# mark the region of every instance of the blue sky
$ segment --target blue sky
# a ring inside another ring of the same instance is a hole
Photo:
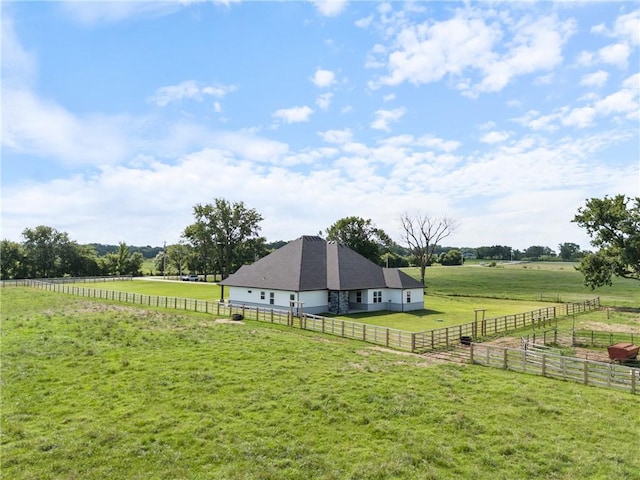
[[[22,230],[44,224],[67,232],[75,241],[141,245],[177,242],[184,227],[193,222],[192,206],[219,198],[243,202],[263,215],[262,234],[270,241],[292,239],[324,230],[340,218],[353,215],[369,219],[400,242],[400,216],[405,213],[455,218],[459,226],[444,244],[470,247],[499,244],[520,248],[574,242],[589,249],[588,236],[570,221],[587,198],[620,194],[640,196],[640,11],[637,2],[309,2],[95,2],[2,2],[2,237],[19,241]]]

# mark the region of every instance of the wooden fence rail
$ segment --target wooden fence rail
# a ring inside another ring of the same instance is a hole
[[[548,327],[556,317],[557,310],[555,306],[538,309],[530,312],[480,320],[474,322],[421,332],[411,332],[368,324],[308,314],[302,314],[301,318],[294,317],[289,310],[283,310],[226,303],[222,302],[148,295],[126,292],[103,290],[77,286],[72,282],[52,282],[48,280],[20,280],[16,286],[28,286],[75,295],[150,306],[194,311],[226,316],[238,313],[249,319],[279,324],[363,341],[396,349],[419,353],[459,345],[465,336],[466,341],[476,338],[528,327],[535,329]],[[599,298],[581,305],[579,309],[592,308],[599,304]]]
[[[640,369],[618,364],[594,361],[542,352],[535,350],[512,349],[491,345],[473,343],[470,348],[470,359],[471,363],[532,374],[582,383],[587,385],[624,390],[634,394],[640,393]]]
[[[542,308],[528,312],[487,319],[479,320],[469,323],[416,333],[416,351],[425,351],[459,344],[461,337],[469,337],[474,338],[496,334],[528,327],[537,328],[545,328],[552,325],[557,316],[556,306]]]
[[[130,275],[124,276],[104,276],[82,277],[66,277],[50,278],[28,279],[4,280],[0,281],[0,287],[10,287],[33,286],[31,282],[38,281],[48,283],[72,284],[77,283],[102,283],[120,281],[130,281],[134,278]]]
[[[615,343],[624,342],[635,343],[640,342],[640,335],[636,333],[609,332],[588,330],[578,330],[573,332],[573,339],[572,344],[575,346],[585,346],[606,347]]]

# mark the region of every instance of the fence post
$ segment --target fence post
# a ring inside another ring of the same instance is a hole
[[[474,362],[474,345],[473,341],[470,345],[470,357],[469,355],[470,363],[473,364]]]
[[[636,375],[640,370],[638,372],[637,370],[632,368],[630,372],[631,376],[631,393],[634,394],[636,393]]]
[[[583,376],[584,384],[587,385],[588,385],[588,361],[585,361],[583,364]]]
[[[411,350],[413,353],[416,349],[416,335],[417,334],[413,333],[411,335]]]
[[[505,369],[506,370],[508,366],[507,353],[508,353],[506,348],[503,348],[503,369]]]
[[[546,376],[546,354],[542,354],[541,373],[543,377]]]

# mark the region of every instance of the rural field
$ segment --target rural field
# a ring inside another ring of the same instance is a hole
[[[640,458],[635,447],[640,434],[639,397],[631,394],[472,365],[447,363],[431,357],[394,352],[359,342],[254,321],[234,322],[201,313],[180,312],[72,296],[34,289],[1,288],[2,309],[2,412],[1,477],[9,479],[199,479],[496,479],[579,479],[640,478]],[[578,273],[556,269],[463,267],[428,269],[426,302],[440,319],[460,298],[465,312],[502,299],[518,312],[555,302],[600,296],[604,305],[615,306],[618,298],[623,309],[578,315],[576,322],[636,332],[640,327],[637,283],[617,282],[606,292],[581,291],[579,273],[576,285],[565,275]],[[218,286],[175,282],[132,281],[106,285],[140,293],[216,300],[219,294]],[[531,279],[531,293],[528,297],[525,279]],[[103,284],[87,284],[93,288],[108,288]]]
[[[426,281],[425,310],[406,313],[391,313],[385,312],[353,314],[340,318],[413,332],[435,329],[475,321],[475,309],[485,309],[486,318],[491,318],[527,312],[566,302],[580,302],[600,296],[602,306],[640,308],[640,290],[635,280],[615,279],[613,285],[593,291],[582,284],[582,275],[574,269],[576,264],[563,262],[528,263],[500,264],[496,267],[485,267],[478,265],[459,267],[432,267],[427,269]],[[221,297],[220,287],[211,283],[193,282],[171,282],[139,279],[132,282],[86,283],[84,287],[152,295],[216,301]],[[408,273],[419,279],[418,269],[406,269]]]

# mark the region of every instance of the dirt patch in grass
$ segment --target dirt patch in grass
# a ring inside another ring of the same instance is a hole
[[[233,320],[226,318],[217,318],[214,323],[217,324],[234,324],[242,325],[246,324],[242,321]]]
[[[409,352],[397,350],[381,347],[374,346],[364,350],[360,350],[355,353],[366,356],[371,354],[371,351],[379,352],[392,353],[398,355],[405,356],[409,356],[419,358],[423,357],[420,355]]]

